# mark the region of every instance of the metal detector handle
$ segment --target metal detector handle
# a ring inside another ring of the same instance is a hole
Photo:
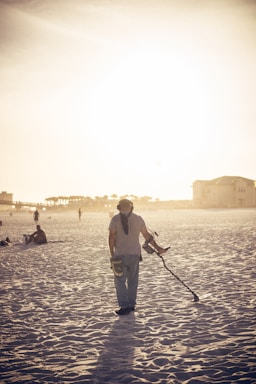
[[[163,249],[166,251],[169,250],[171,247],[170,246]],[[158,254],[160,253],[156,251],[156,254],[160,257],[162,257],[162,255]]]

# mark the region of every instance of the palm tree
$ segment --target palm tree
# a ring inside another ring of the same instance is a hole
[[[55,206],[58,201],[58,197],[49,197],[45,199],[45,201],[49,201],[49,202],[54,204]]]

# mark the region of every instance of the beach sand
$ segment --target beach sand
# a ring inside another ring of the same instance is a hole
[[[84,213],[80,222],[77,212],[63,213],[42,213],[39,223],[46,232],[49,241],[46,245],[22,244],[22,234],[33,232],[35,227],[32,216],[27,213],[15,213],[11,216],[0,211],[0,219],[4,223],[0,228],[1,239],[8,235],[15,245],[8,247],[0,247],[1,354],[0,383],[109,383],[113,384],[132,383],[155,384],[238,383],[256,383],[256,323],[255,319],[256,289],[255,279],[256,235],[256,209],[220,210],[177,210],[140,212],[135,208],[135,212],[142,215],[150,227],[159,233],[158,244],[172,247],[164,256],[167,266],[183,280],[200,298],[199,302],[194,302],[192,293],[166,270],[159,256],[142,253],[143,259],[140,265],[140,277],[136,311],[120,318],[115,313],[117,304],[107,242],[109,217],[107,213]]]

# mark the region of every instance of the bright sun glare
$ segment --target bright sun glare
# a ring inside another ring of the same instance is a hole
[[[131,193],[140,196],[146,195],[163,199],[191,199],[191,184],[197,179],[209,179],[223,175],[240,174],[245,177],[254,177],[254,153],[253,148],[255,104],[255,38],[254,6],[251,1],[226,2],[154,1],[61,2],[60,6],[51,1],[38,2],[13,0],[0,3],[0,12],[2,36],[0,40],[2,56],[0,73],[2,110],[0,114],[5,143],[1,148],[0,157],[4,166],[1,174],[3,189],[15,192],[15,199],[43,200],[47,196],[80,194],[94,196]],[[36,174],[40,173],[36,183],[30,174]],[[19,161],[13,161],[14,154]]]
[[[171,165],[173,160],[179,159],[180,165],[186,160],[187,156],[198,151],[207,144],[208,132],[211,128],[209,122],[209,101],[207,97],[205,78],[198,68],[186,58],[176,54],[167,54],[157,51],[144,52],[134,51],[128,53],[118,60],[111,72],[105,71],[105,78],[100,78],[91,101],[91,133],[96,135],[101,126],[101,140],[103,144],[109,142],[109,138],[120,138],[121,152],[128,134],[133,140],[132,144],[141,156],[148,156],[149,151],[153,154],[158,164],[168,169]],[[136,166],[138,161],[136,157],[130,159],[131,167]]]

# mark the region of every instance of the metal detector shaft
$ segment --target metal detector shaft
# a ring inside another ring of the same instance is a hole
[[[162,260],[164,266],[176,279],[192,293],[194,297],[194,301],[197,302],[199,301],[199,299],[198,295],[191,290],[171,269],[170,270],[167,266],[163,257],[164,256],[161,256],[157,251],[156,253]]]

